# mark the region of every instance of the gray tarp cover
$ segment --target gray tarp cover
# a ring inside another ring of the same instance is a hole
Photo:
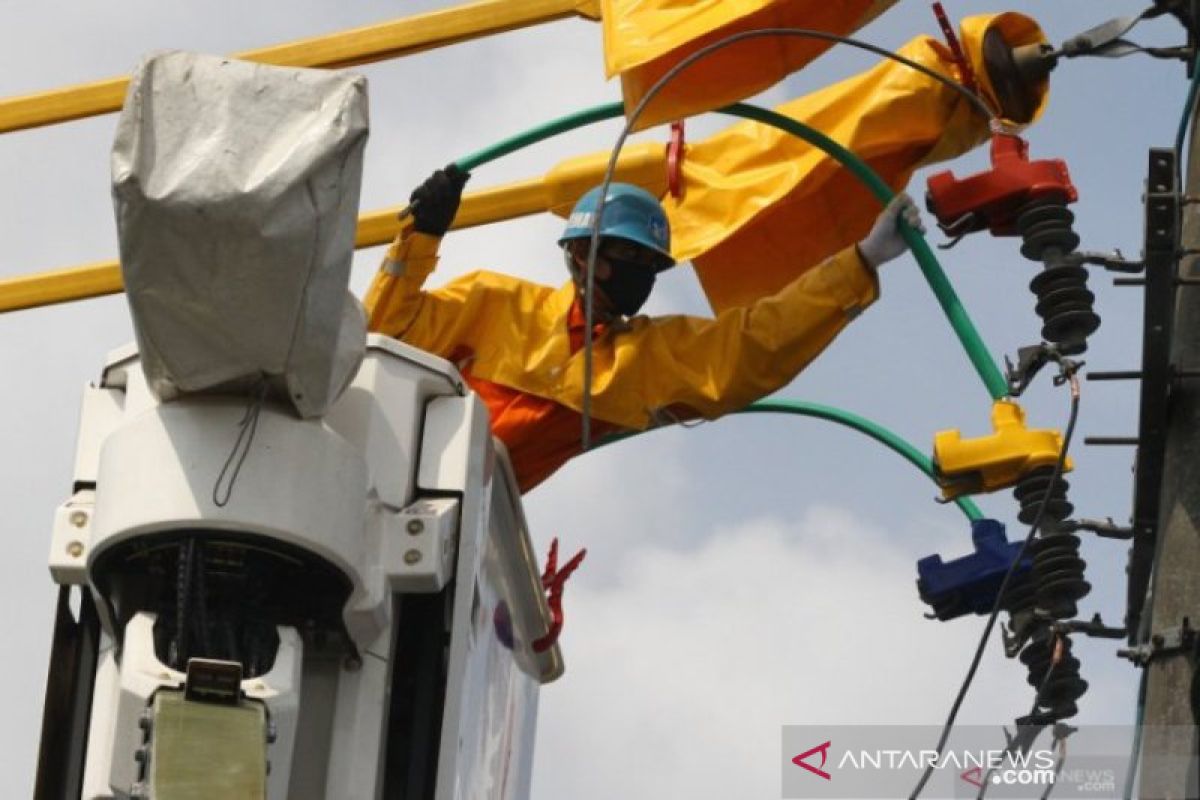
[[[148,57],[135,72],[118,126],[111,161],[122,270],[144,368],[152,390],[162,399],[193,392],[243,393],[264,379],[275,393],[285,393],[302,417],[320,416],[341,393],[358,368],[365,344],[365,316],[347,289],[354,242],[363,155],[368,129],[365,79],[358,76],[326,71],[274,67],[197,54],[173,52]]]

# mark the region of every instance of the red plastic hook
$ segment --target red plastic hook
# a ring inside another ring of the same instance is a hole
[[[683,185],[682,176],[683,151],[685,143],[684,121],[680,120],[670,123],[670,140],[667,147],[667,176],[668,190],[671,196],[678,199],[682,196]]]
[[[546,634],[532,643],[532,649],[538,653],[544,652],[556,643],[561,633],[564,623],[564,615],[562,607],[562,598],[565,582],[584,560],[587,550],[583,549],[563,565],[562,569],[557,569],[558,541],[557,537],[552,540],[542,580],[543,587],[546,591],[552,619],[550,627]]]
[[[962,84],[972,92],[978,94],[978,83],[972,67],[969,60],[966,56],[959,40],[956,35],[943,7],[940,2],[932,2],[933,11],[953,56],[962,73]]]

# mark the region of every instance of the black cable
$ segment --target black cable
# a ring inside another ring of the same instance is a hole
[[[610,159],[600,186],[599,198],[593,217],[587,260],[584,295],[585,317],[584,346],[584,382],[581,413],[582,420],[581,449],[585,452],[590,448],[591,420],[592,349],[594,317],[594,272],[600,237],[599,230],[608,188],[612,181],[619,155],[630,132],[653,98],[689,66],[728,46],[745,40],[770,36],[813,38],[852,46],[893,60],[919,72],[949,87],[962,95],[992,124],[998,123],[998,117],[979,95],[959,82],[917,62],[888,50],[855,38],[812,29],[796,28],[764,28],[731,35],[701,49],[679,62],[653,84],[630,114],[610,154]]]
[[[999,767],[993,766],[988,769],[984,774],[981,780],[981,785],[979,791],[976,796],[976,800],[984,800],[986,794],[991,783],[991,777]],[[1010,741],[1003,752],[1005,757],[1014,752],[1021,746],[1022,742],[1020,727],[1020,721],[1018,720],[1016,733],[1012,736]],[[1028,742],[1030,749],[1041,732],[1039,729]]]
[[[1035,692],[1033,701],[1028,717],[1032,719],[1036,718],[1042,695],[1049,684],[1050,679],[1059,663],[1055,658],[1055,649],[1061,641],[1065,640],[1065,635],[1056,630],[1052,632],[1052,642],[1050,648],[1050,661],[1047,670]],[[1065,642],[1064,645],[1063,643],[1065,653]]]
[[[1141,22],[1153,16],[1157,16],[1161,11],[1157,5],[1152,5],[1131,18],[1128,24],[1118,32],[1107,36],[1099,45],[1095,44],[1084,33],[1067,40],[1058,50],[1052,51],[1049,55],[1055,58],[1062,57],[1070,58],[1093,55],[1098,51],[1122,38]],[[1110,23],[1102,23],[1100,29]],[[1097,31],[1097,27],[1088,32]],[[1114,19],[1109,22],[1118,21]]]
[[[1058,736],[1057,731],[1052,743],[1059,745],[1060,752],[1056,762],[1053,779],[1046,787],[1040,797],[1040,800],[1048,800],[1055,787],[1056,787],[1064,765],[1066,757],[1066,736]]]
[[[963,682],[953,703],[936,748],[937,758],[930,761],[921,778],[910,795],[910,800],[915,800],[926,785],[942,755],[959,711],[976,673],[1002,606],[1004,595],[1018,567],[1040,527],[1047,505],[1062,474],[1076,423],[1079,409],[1079,383],[1075,373],[1076,366],[1069,366],[1060,360],[1060,367],[1070,383],[1071,401],[1068,423],[1065,430],[1063,446],[1035,518],[1019,552],[1006,573],[997,592],[996,599]]]
[[[267,396],[269,388],[265,378],[260,378],[248,401],[246,409],[242,419],[239,423],[239,433],[229,454],[221,469],[213,487],[212,498],[214,505],[221,507],[226,506],[231,498],[232,492],[255,437],[259,417]],[[222,485],[229,473],[228,485],[222,493]]]
[[[175,668],[181,670],[186,667],[186,660],[189,652],[188,643],[188,616],[187,611],[191,594],[191,568],[194,540],[190,537],[185,541],[180,541],[178,548],[176,582],[175,635],[176,651],[173,659]]]
[[[195,602],[194,615],[199,636],[199,644],[201,648],[203,657],[214,658],[216,656],[211,645],[207,607],[208,600],[207,577],[203,542],[197,537],[191,537],[195,547],[192,566],[194,570],[195,594]]]
[[[1026,718],[1030,720],[1030,724],[1039,724],[1031,721],[1038,715],[1038,707],[1042,698],[1042,694],[1050,684],[1050,677],[1054,672],[1054,668],[1059,665],[1054,659],[1054,653],[1051,649],[1050,662],[1050,666],[1046,669],[1046,673],[1038,686],[1037,691],[1033,693],[1033,704],[1030,709],[1030,713]],[[983,786],[979,786],[979,794],[976,795],[976,800],[984,800],[984,795],[988,793],[989,779],[992,773],[996,771],[995,765],[991,767],[983,776]],[[1014,752],[1021,743],[1020,735],[1017,734],[1004,750],[1006,754]],[[1033,733],[1033,738],[1028,741],[1028,746],[1032,747],[1034,742],[1042,732],[1043,726],[1038,726],[1037,733]],[[1055,632],[1055,641],[1064,634]],[[1018,734],[1020,733],[1020,727],[1021,721],[1018,719]]]

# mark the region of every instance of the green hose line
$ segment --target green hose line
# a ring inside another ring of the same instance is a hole
[[[1176,166],[1176,192],[1183,192],[1183,149],[1186,133],[1192,116],[1195,110],[1195,105],[1198,91],[1200,91],[1200,55],[1198,55],[1192,65],[1192,76],[1183,111],[1178,127],[1174,147]]]
[[[937,300],[964,348],[969,359],[993,400],[1007,397],[1009,392],[1007,381],[996,365],[947,277],[925,239],[920,233],[901,221],[902,232]],[[718,109],[720,113],[751,119],[781,129],[825,151],[860,179],[884,205],[893,197],[893,192],[872,169],[850,151],[815,129],[771,110],[743,103],[737,103]],[[625,108],[620,102],[599,105],[556,119],[462,158],[454,163],[467,171],[555,135],[597,122],[622,116]]]
[[[968,357],[993,400],[999,400],[1010,395],[1007,381],[994,362],[966,311],[928,244],[921,234],[901,220],[901,230],[934,294],[965,350]],[[865,184],[884,205],[895,195],[871,168],[853,153],[820,132],[802,123],[771,110],[743,103],[736,103],[717,110],[723,113],[755,120],[778,128],[798,137],[823,150],[837,160]]]
[[[740,414],[759,413],[780,413],[817,418],[836,423],[864,434],[893,450],[919,469],[933,481],[935,477],[932,460],[910,443],[885,427],[858,415],[833,407],[805,401],[783,400],[766,400],[753,403],[732,413]],[[984,518],[982,512],[970,498],[963,496],[952,501],[960,508],[971,522]],[[597,443],[599,447],[638,435],[645,431],[634,431],[610,436]]]
[[[955,331],[969,358],[993,399],[1000,399],[1009,395],[1007,382],[996,366],[943,270],[921,233],[901,221],[901,229],[939,303]],[[934,475],[932,461],[906,440],[867,419],[832,407],[800,401],[760,401],[732,413],[786,413],[825,419],[864,433],[902,456],[932,479]],[[773,111],[743,103],[736,103],[720,109],[720,113],[752,119],[792,134],[830,154],[863,182],[882,203],[890,201],[894,194],[875,172],[850,151],[809,126]],[[467,171],[555,135],[624,114],[624,104],[616,102],[596,106],[551,121],[457,160],[456,165]],[[983,518],[982,512],[968,497],[960,497],[954,501],[971,521]],[[606,438],[600,445],[610,444],[636,434],[630,433]]]
[[[564,116],[523,132],[457,160],[455,164],[465,171],[470,171],[479,166],[556,135],[597,122],[624,116],[624,106],[620,101],[595,106]]]
[[[923,472],[932,480],[936,480],[932,460],[913,445],[893,432],[872,421],[841,409],[805,401],[777,400],[766,400],[753,403],[734,413],[782,413],[813,417],[843,425],[871,437],[903,457]],[[954,500],[969,520],[974,521],[984,518],[982,512],[970,498],[963,496]]]

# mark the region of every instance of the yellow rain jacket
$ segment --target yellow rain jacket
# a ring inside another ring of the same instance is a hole
[[[741,407],[784,386],[834,339],[847,323],[879,296],[877,279],[851,246],[803,275],[777,293],[743,308],[730,309],[711,319],[677,315],[659,317],[635,316],[622,325],[611,325],[593,344],[592,414],[597,419],[627,428],[646,429],[660,410],[683,407],[710,419]],[[422,286],[436,265],[439,239],[405,229],[392,245],[365,300],[373,329],[445,358],[466,348],[474,354],[470,369],[475,376],[581,411],[584,382],[584,353],[570,354],[566,318],[576,292],[571,282],[557,289],[491,272],[475,272],[456,279],[439,289],[424,291]]]
[[[714,311],[741,305],[779,290],[805,269],[865,236],[880,211],[880,203],[866,187],[829,154],[780,130],[754,122],[742,122],[689,146],[683,161],[684,191],[681,200],[668,196],[663,202],[671,224],[674,257],[692,262]],[[988,123],[956,91],[903,65],[886,60],[867,71],[777,107],[779,113],[804,122],[851,150],[897,192],[908,184],[916,168],[963,154],[988,137]],[[1011,12],[966,18],[961,22],[961,40],[987,99],[994,95],[981,54],[984,35],[995,27],[1012,46],[1046,41],[1035,20]],[[940,73],[955,77],[956,69],[946,46],[926,35],[903,46],[899,53]],[[1044,110],[1048,87],[1041,85],[1035,118]]]
[[[844,35],[853,33],[893,5],[893,0],[646,0],[603,0],[602,7],[606,72],[609,78],[620,75],[626,111],[631,112],[654,84],[672,67],[702,48],[734,34],[757,29],[783,27],[812,29]],[[664,87],[639,120],[639,128],[687,116],[755,95],[816,58],[832,46],[831,42],[811,38],[783,37],[772,39],[757,38],[730,45],[691,65],[675,80]]]

